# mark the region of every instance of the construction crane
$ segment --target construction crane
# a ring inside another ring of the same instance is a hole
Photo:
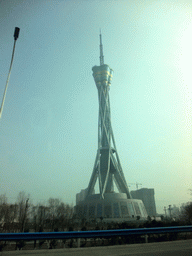
[[[136,189],[138,190],[138,186],[143,184],[137,182],[135,183],[128,183],[128,185],[136,185]]]

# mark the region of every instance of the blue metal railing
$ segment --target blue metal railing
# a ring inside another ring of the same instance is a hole
[[[91,238],[106,237],[119,236],[138,235],[157,234],[170,233],[191,232],[192,232],[192,226],[175,226],[171,227],[165,227],[145,228],[127,229],[107,230],[103,230],[85,231],[81,231],[59,232],[47,232],[25,233],[0,233],[0,241],[8,241],[27,240],[41,240],[58,239],[62,239],[83,238]]]

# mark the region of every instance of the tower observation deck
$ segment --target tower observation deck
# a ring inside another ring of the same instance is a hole
[[[76,209],[77,215],[81,218],[96,218],[103,217],[109,219],[115,219],[133,218],[136,216],[140,216],[140,218],[146,218],[147,214],[144,206],[142,200],[131,199],[130,193],[125,179],[118,154],[116,147],[111,121],[109,92],[113,75],[113,70],[108,65],[104,64],[102,37],[100,33],[100,66],[94,66],[92,69],[95,82],[98,92],[99,107],[98,130],[98,146],[95,161],[91,178],[87,189],[78,194],[77,195]],[[99,185],[99,194],[94,194],[95,188],[94,190],[97,180]],[[119,191],[118,193],[114,191],[114,183]]]

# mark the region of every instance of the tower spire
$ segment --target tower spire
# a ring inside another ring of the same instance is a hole
[[[104,65],[104,61],[103,50],[102,40],[101,29],[100,30],[100,66],[103,65]]]

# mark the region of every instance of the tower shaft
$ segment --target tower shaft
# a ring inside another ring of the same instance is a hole
[[[89,184],[87,193],[87,197],[92,195],[96,181],[99,180],[99,184],[100,194],[103,199],[106,193],[110,193],[114,192],[114,181],[120,193],[125,193],[127,196],[127,198],[130,198],[130,194],[128,188],[121,166],[116,148],[114,137],[111,124],[110,104],[109,95],[109,90],[111,83],[113,71],[109,66],[103,63],[104,61],[102,43],[101,34],[100,36],[100,66],[95,66],[92,68],[93,72],[93,76],[98,90],[99,110],[98,131],[98,148],[94,166],[92,175]]]

